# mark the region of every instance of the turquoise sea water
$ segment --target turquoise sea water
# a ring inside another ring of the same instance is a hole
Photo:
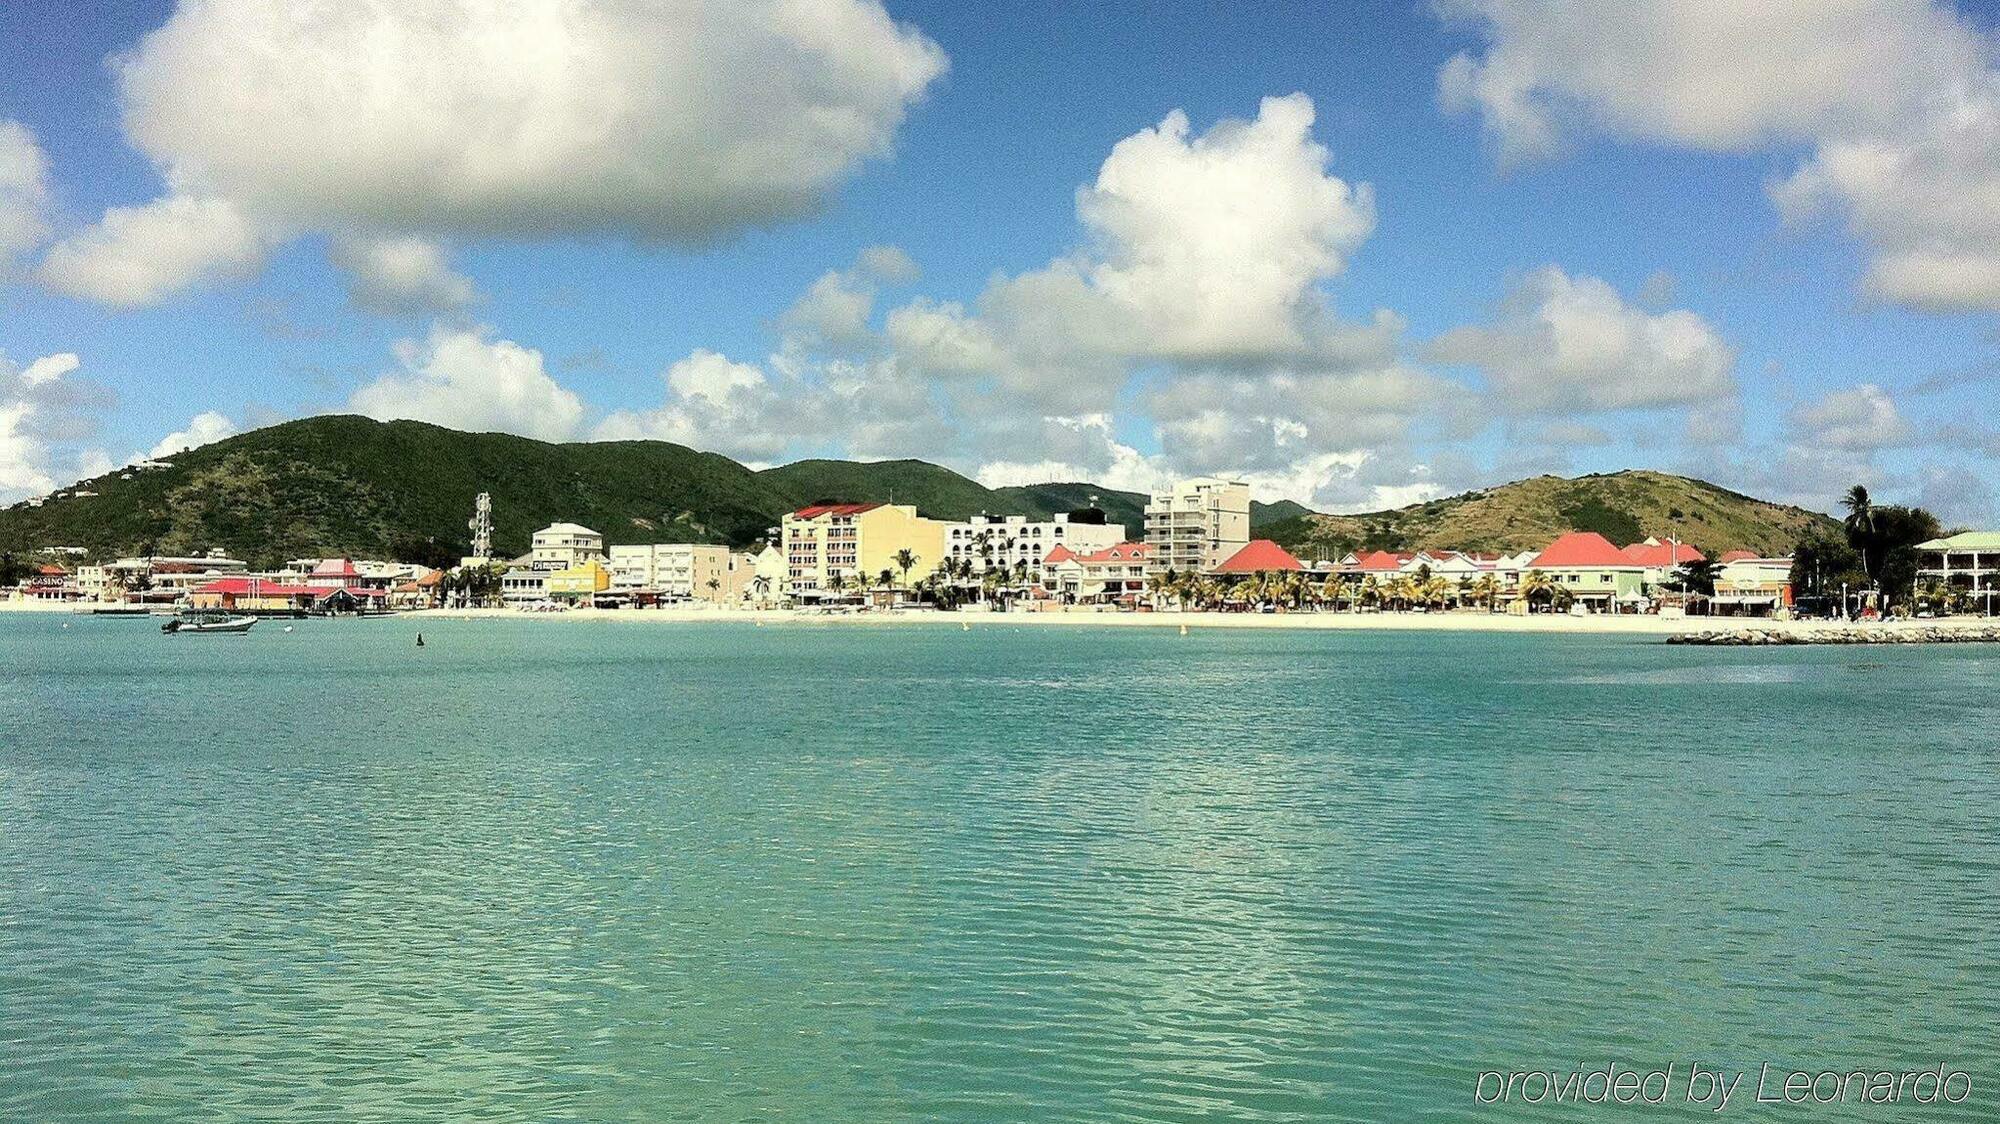
[[[17,1119],[1232,1120],[1598,1119],[1602,1110],[1474,1104],[1479,1070],[1689,1064],[1751,1072],[1725,1118],[1995,1120],[2000,1112],[2000,648],[1695,650],[1615,637],[991,627],[388,621],[264,623],[249,637],[164,637],[148,622],[0,616],[0,1118]],[[1949,1067],[1972,1074],[1973,1096],[1960,1106],[1757,1110],[1748,1088],[1766,1060],[1782,1068]],[[1617,1114],[1693,1119],[1714,1114],[1685,1105]]]

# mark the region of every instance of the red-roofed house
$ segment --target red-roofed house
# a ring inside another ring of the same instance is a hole
[[[1054,547],[1043,561],[1044,585],[1051,595],[1070,603],[1136,603],[1145,591],[1146,570],[1152,549],[1144,542],[1124,542],[1099,550],[1079,554],[1064,546]]]
[[[362,584],[362,574],[350,558],[331,558],[321,560],[308,577],[308,584],[321,588],[356,587]]]
[[[1306,569],[1298,559],[1270,539],[1257,539],[1249,542],[1216,567],[1214,573],[1222,575],[1241,575],[1285,571],[1300,571]]]
[[[1617,611],[1621,608],[1631,608],[1644,599],[1645,567],[1601,535],[1594,532],[1580,531],[1560,536],[1539,554],[1532,569],[1545,573],[1577,603],[1601,611]]]
[[[1723,564],[1753,559],[1759,557],[1754,551],[1739,549],[1726,552],[1717,560]]]

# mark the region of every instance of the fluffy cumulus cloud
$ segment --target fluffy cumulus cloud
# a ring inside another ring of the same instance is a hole
[[[0,503],[11,503],[50,491],[60,479],[75,479],[86,467],[67,444],[94,433],[97,413],[107,404],[99,392],[68,377],[82,365],[75,353],[57,353],[38,358],[22,366],[0,352]]]
[[[1431,342],[1426,353],[1435,361],[1476,366],[1485,373],[1496,410],[1518,414],[1575,414],[1682,407],[1705,408],[1735,399],[1735,350],[1701,317],[1684,309],[1652,314],[1626,301],[1607,283],[1595,277],[1574,277],[1550,265],[1525,276],[1507,293],[1495,324],[1454,329]]]
[[[118,307],[140,307],[201,284],[248,277],[261,267],[273,239],[227,198],[174,195],[143,206],[110,208],[99,224],[53,245],[40,267],[42,280],[57,291]]]
[[[33,135],[24,125],[12,120],[0,120],[0,279],[4,279],[12,270],[17,257],[39,245],[47,233],[46,211],[49,195],[47,163]]]
[[[946,68],[943,52],[919,31],[894,22],[878,0],[745,0],[733,3],[584,0],[554,5],[452,0],[414,5],[381,0],[302,6],[247,0],[185,0],[168,21],[116,61],[126,136],[159,167],[171,195],[150,207],[113,209],[99,229],[82,233],[51,276],[65,291],[127,303],[157,298],[206,274],[188,261],[145,278],[125,277],[165,235],[141,223],[197,224],[194,240],[213,245],[218,208],[225,205],[270,236],[317,230],[353,237],[608,236],[653,243],[704,244],[740,230],[810,214],[865,159],[886,154],[909,107]],[[418,287],[430,307],[463,291],[438,292],[436,269]],[[410,279],[404,276],[393,303],[404,304]]]
[[[1863,453],[1905,444],[1913,437],[1913,429],[1902,416],[1889,393],[1876,384],[1864,384],[1832,392],[1819,400],[1801,405],[1792,411],[1790,418],[1799,444],[1806,447]]]
[[[354,392],[347,405],[351,412],[383,420],[407,419],[425,421],[467,431],[505,431],[554,442],[576,437],[586,411],[580,398],[548,375],[541,352],[495,336],[487,329],[437,329],[424,340],[405,339],[396,345],[397,369],[383,374]]]
[[[193,417],[185,428],[168,434],[157,442],[147,454],[149,458],[167,458],[234,435],[240,430],[233,421],[219,412],[205,411]]]
[[[1569,132],[1586,129],[1711,151],[1807,148],[1811,155],[1773,184],[1772,196],[1787,218],[1824,214],[1844,219],[1873,254],[1865,285],[1877,297],[1929,310],[2000,309],[2000,83],[1994,38],[1944,3],[1927,0],[1775,0],[1754,4],[1567,4],[1551,0],[1449,0],[1444,11],[1471,20],[1485,43],[1450,60],[1440,72],[1439,93],[1447,108],[1477,112],[1506,161],[1547,156]]]
[[[472,281],[452,269],[443,248],[433,241],[415,237],[389,237],[385,238],[337,238],[332,244],[331,259],[349,277],[349,299],[358,308],[390,317],[463,312],[480,297]]]
[[[1252,472],[1274,492],[1310,498],[1323,486],[1348,486],[1358,465],[1450,413],[1456,385],[1399,360],[1402,319],[1385,310],[1360,323],[1337,317],[1324,290],[1374,228],[1373,193],[1332,173],[1330,152],[1312,136],[1314,106],[1303,94],[1265,99],[1252,119],[1227,119],[1198,131],[1180,111],[1116,144],[1075,200],[1085,240],[1038,270],[996,277],[967,303],[916,296],[877,315],[880,290],[916,277],[902,254],[878,249],[818,279],[775,324],[780,345],[761,366],[698,351],[669,368],[660,407],[611,415],[595,431],[599,438],[656,436],[764,461],[816,452],[929,457],[967,468],[988,483],[1072,479],[1143,489],[1189,471]],[[1157,438],[1158,452],[1137,451],[1147,436]]]

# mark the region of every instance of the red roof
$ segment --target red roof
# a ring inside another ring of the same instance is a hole
[[[316,578],[325,577],[359,577],[360,573],[351,560],[344,558],[338,559],[324,559],[313,570],[311,576]]]
[[[1150,546],[1142,542],[1124,542],[1079,557],[1082,562],[1097,563],[1128,561],[1143,561],[1151,555]]]
[[[1378,550],[1357,558],[1355,569],[1363,571],[1396,572],[1400,570],[1402,564],[1409,556]]]
[[[1244,574],[1274,571],[1297,571],[1305,569],[1300,562],[1270,539],[1258,539],[1250,542],[1215,569],[1217,573],[1230,574]]]
[[[41,576],[50,577],[67,576],[68,571],[60,565],[50,564],[41,564],[38,571]]]
[[[234,577],[215,580],[197,588],[191,592],[202,594],[223,594],[239,596],[252,595],[254,586],[254,595],[266,597],[289,597],[306,596],[317,597],[329,590],[315,587],[242,577]]]
[[[1539,554],[1534,564],[1537,568],[1581,567],[1629,567],[1637,564],[1621,550],[1601,535],[1594,532],[1571,532],[1558,538]]]
[[[1682,563],[1705,560],[1705,555],[1689,544],[1654,543],[1650,544],[1641,542],[1625,547],[1622,553],[1632,562],[1643,566],[1671,567]]]
[[[1720,562],[1727,563],[1751,559],[1759,557],[1755,552],[1739,549],[1724,553],[1720,558]]]
[[[1078,556],[1066,546],[1058,544],[1048,553],[1044,560],[1045,564],[1052,565],[1071,560]]]
[[[847,504],[817,504],[800,509],[794,513],[794,518],[809,519],[825,515],[841,515],[846,516],[860,514],[884,506],[879,503],[851,503]]]

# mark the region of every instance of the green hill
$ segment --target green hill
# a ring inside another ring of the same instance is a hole
[[[1788,553],[1803,531],[1817,524],[1832,527],[1831,517],[1804,509],[1762,501],[1698,480],[1643,469],[1568,479],[1546,475],[1393,510],[1351,515],[1299,514],[1264,527],[1262,532],[1307,557],[1334,557],[1357,548],[1399,550],[1437,548],[1509,552],[1539,548],[1568,530],[1594,530],[1621,545],[1647,537],[1676,536],[1711,554],[1742,548],[1765,554]]]
[[[24,555],[50,545],[78,545],[99,557],[150,550],[167,555],[221,549],[258,565],[333,555],[433,560],[458,557],[469,547],[465,524],[477,492],[492,493],[497,553],[523,553],[534,530],[560,519],[601,530],[610,543],[694,541],[746,545],[762,537],[788,509],[823,500],[902,502],[936,518],[960,519],[979,512],[1045,517],[1096,502],[1133,537],[1143,534],[1144,496],[1078,481],[991,489],[948,469],[914,459],[866,463],[814,459],[756,472],[726,457],[659,441],[552,444],[504,434],[472,434],[416,422],[325,415],[253,431],[174,457],[171,468],[115,471],[63,490],[37,507],[22,503],[0,512],[0,549]],[[1617,541],[1675,533],[1707,550],[1787,551],[1801,530],[1828,517],[1754,500],[1693,479],[1635,470],[1574,480],[1541,477],[1393,511],[1347,516],[1317,515],[1290,501],[1253,505],[1253,528],[1311,557],[1361,547],[1505,550],[1538,547],[1572,527],[1600,531]]]
[[[467,433],[418,422],[379,422],[355,416],[325,416],[285,423],[238,436],[173,457],[170,469],[117,471],[62,490],[38,507],[22,503],[0,512],[0,549],[25,554],[49,545],[79,545],[99,557],[138,551],[186,553],[218,548],[262,566],[304,556],[455,557],[470,548],[466,522],[478,492],[492,493],[496,552],[523,553],[534,530],[560,519],[602,530],[610,543],[696,541],[747,545],[775,526],[783,512],[817,500],[889,500],[915,504],[925,515],[956,519],[978,512],[1043,516],[1070,509],[1066,489],[1083,485],[994,491],[943,467],[913,460],[865,463],[813,460],[756,472],[726,457],[659,441],[552,444],[504,434]],[[1132,534],[1141,531],[1137,515],[1126,520]]]

